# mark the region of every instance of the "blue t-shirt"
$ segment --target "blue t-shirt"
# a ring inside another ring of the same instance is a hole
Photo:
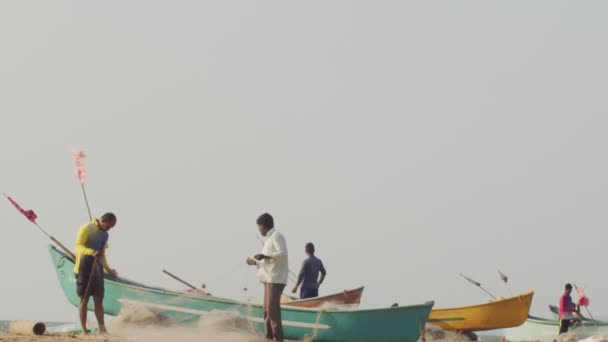
[[[302,288],[308,288],[317,289],[319,286],[318,281],[319,277],[319,273],[325,275],[326,271],[321,260],[314,256],[310,256],[304,260],[298,277],[298,281],[303,280],[302,284]]]

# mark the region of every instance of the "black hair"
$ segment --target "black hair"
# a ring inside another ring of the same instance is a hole
[[[266,213],[264,213],[257,218],[257,224],[264,227],[268,229],[270,229],[274,228],[274,222],[273,218],[270,214]]]
[[[569,283],[568,282],[565,286],[566,291],[567,290],[571,290],[572,289],[572,285]]]
[[[100,220],[104,222],[116,223],[117,219],[115,215],[111,212],[107,212],[101,216]]]
[[[315,248],[313,243],[311,242],[310,242],[305,245],[305,250],[307,253],[311,253],[311,254],[315,252]]]

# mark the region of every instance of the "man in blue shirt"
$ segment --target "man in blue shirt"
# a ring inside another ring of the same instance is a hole
[[[304,260],[300,271],[298,277],[297,283],[292,290],[292,293],[296,293],[299,286],[302,285],[300,292],[300,299],[312,298],[318,296],[318,288],[323,281],[326,275],[326,271],[321,260],[314,255],[315,249],[313,243],[308,242],[305,247],[305,251],[308,256],[308,258]],[[321,276],[319,280],[319,273],[321,273]]]

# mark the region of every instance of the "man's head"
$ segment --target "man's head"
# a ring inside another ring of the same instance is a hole
[[[314,255],[315,249],[314,244],[310,242],[305,245],[305,252],[309,255]]]
[[[256,222],[258,226],[261,235],[264,236],[272,229],[274,228],[274,222],[273,218],[270,214],[266,213],[264,213],[258,217]]]
[[[565,286],[565,291],[569,293],[572,291],[572,285],[569,283],[568,282]]]
[[[99,226],[100,230],[105,231],[107,231],[115,226],[117,219],[116,217],[113,213],[109,212],[102,215],[99,220]]]

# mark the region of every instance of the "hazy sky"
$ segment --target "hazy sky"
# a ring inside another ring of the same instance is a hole
[[[182,290],[184,286],[160,272],[164,268],[197,285],[204,282],[213,294],[242,300],[263,296],[254,272],[243,261],[261,250],[255,218],[267,210],[287,239],[291,269],[297,271],[304,256],[304,244],[313,241],[329,272],[320,294],[366,285],[361,307],[368,308],[436,300],[436,308],[485,302],[490,298],[457,274],[468,274],[497,296],[510,295],[496,271],[507,273],[513,293],[536,290],[531,313],[548,317],[547,304],[556,304],[566,281],[586,286],[595,318],[608,316],[608,301],[605,250],[608,219],[607,102],[608,59],[606,1],[539,1],[351,2],[149,1],[117,2],[14,1],[0,3],[0,190],[38,214],[40,226],[72,249],[78,227],[89,219],[71,158],[71,148],[84,149],[89,176],[85,185],[94,214],[115,211],[119,224],[111,232],[108,261],[121,275],[153,285]],[[0,319],[77,320],[77,310],[64,299],[46,248],[49,240],[4,200],[0,207],[2,278],[0,285]]]

